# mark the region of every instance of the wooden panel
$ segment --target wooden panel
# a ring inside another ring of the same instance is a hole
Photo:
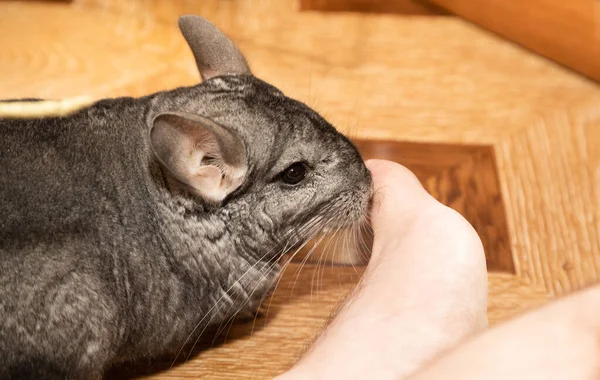
[[[600,82],[600,0],[532,0],[522,1],[488,0],[484,1],[472,0],[433,0],[431,1],[466,19],[472,21],[521,45]]]
[[[291,263],[283,275],[276,292],[266,300],[263,314],[256,319],[218,326],[204,334],[203,338],[185,348],[176,360],[172,357],[141,361],[114,369],[106,378],[113,380],[140,379],[144,378],[159,380],[192,379],[230,380],[235,379],[271,379],[290,365],[306,348],[306,344],[314,340],[344,297],[353,289],[365,268],[302,265]],[[514,276],[503,274],[491,274],[489,280],[489,298],[488,313],[491,325],[544,304],[549,299],[543,288],[535,288]]]
[[[26,2],[36,2],[59,3],[71,3],[76,0],[0,0],[0,2],[13,2],[17,1]]]
[[[382,13],[412,15],[447,15],[448,12],[437,6],[436,6],[425,0],[300,0],[301,10],[308,11],[352,12],[369,13]]]
[[[599,85],[455,17],[412,17],[312,12],[299,12],[297,0],[207,0],[195,2],[183,0],[75,0],[75,6],[37,2],[0,2],[0,97],[137,96],[199,81],[192,57],[177,29],[176,18],[179,13],[199,13],[219,25],[240,44],[257,76],[275,84],[288,94],[313,106],[357,142],[370,142],[361,148],[365,156],[392,157],[412,168],[437,197],[462,209],[475,225],[489,226],[490,231],[477,227],[490,248],[499,236],[489,233],[505,222],[515,274],[492,272],[489,278],[489,319],[494,324],[596,280],[600,274],[600,93]],[[146,377],[156,379],[269,379],[295,359],[329,317],[340,299],[355,285],[364,268],[291,264],[275,294],[269,314],[253,323],[235,325],[226,339],[169,370],[172,358],[164,360],[159,373],[142,361],[134,372],[121,371],[122,378]],[[488,194],[501,194],[504,217],[496,217],[496,206]]]
[[[562,110],[550,111],[534,124],[499,143],[500,171],[505,178],[507,213],[519,216],[513,218],[514,254],[517,260],[518,274],[531,283],[543,286],[552,294],[560,295],[574,291],[596,282],[600,276],[600,199],[597,192],[600,184],[591,172],[598,169],[599,145],[591,146],[586,143],[598,138],[597,129],[600,124],[600,108],[596,105],[583,105],[572,110]]]
[[[370,140],[354,140],[364,159],[378,158],[398,162],[413,171],[429,192],[442,203],[461,213],[474,227],[482,239],[489,271],[514,273],[515,269],[511,252],[506,216],[499,183],[494,152],[490,146],[482,146],[451,144],[419,143]],[[296,262],[311,261],[360,264],[365,265],[364,257],[365,252],[348,253],[352,247],[342,244],[322,244],[315,246],[310,244],[295,258]]]

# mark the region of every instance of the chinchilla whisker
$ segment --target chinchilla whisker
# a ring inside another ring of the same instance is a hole
[[[265,314],[264,315],[265,321],[267,318],[268,312],[269,312],[272,301],[277,288],[282,278],[282,276],[280,276],[276,283],[271,292],[267,293],[265,293],[261,299],[259,304],[261,305],[265,302],[266,296],[267,298],[270,294],[271,296],[270,301]],[[253,333],[255,328],[258,315],[258,313],[256,313],[254,317],[250,333],[251,337]],[[291,261],[292,260],[288,260],[283,266],[280,273],[284,273],[286,269],[289,265]]]
[[[246,296],[246,300],[238,308],[238,310],[225,321],[221,323],[214,337],[218,336],[221,331],[220,327],[225,323],[226,324],[233,320],[239,313],[250,301],[252,297]],[[276,260],[270,263],[266,261],[265,265],[261,268],[261,272],[260,278],[266,279],[273,269],[278,265],[278,261]],[[249,294],[252,296],[260,284],[260,281],[256,281],[254,286]],[[228,315],[233,306],[233,303],[226,312]],[[243,295],[237,294],[236,301]],[[268,267],[266,270],[263,268]],[[214,339],[213,342],[214,345]]]
[[[228,290],[224,292],[222,296],[217,300],[213,306],[205,315],[192,331],[186,340],[187,342],[194,332],[211,312],[213,310],[218,306],[217,313],[225,305],[224,301],[226,296],[229,296],[229,292],[235,285],[240,283],[244,275],[237,280],[234,283]],[[216,314],[214,312],[213,314],[198,335],[196,339],[192,345],[185,360],[187,362],[192,354],[195,347],[205,331],[210,325]],[[250,267],[244,274],[246,274],[256,267],[260,261]],[[232,305],[236,301],[239,295],[233,300]],[[264,262],[263,268],[268,264]],[[176,362],[177,356],[176,357],[172,365]],[[262,257],[264,257],[268,254],[266,254]],[[179,350],[183,349],[183,347]]]
[[[227,323],[231,322],[239,313],[252,297],[248,297],[245,303],[238,308],[238,310],[225,322]],[[267,268],[266,273],[262,276],[266,278],[271,271],[280,263],[276,260],[270,264],[269,268]],[[251,291],[250,295],[254,294],[261,282],[257,282]],[[220,327],[224,324],[222,323],[217,331],[215,335],[215,339],[220,333],[222,331]],[[279,277],[278,281],[272,291],[274,293],[282,277]],[[282,273],[288,265],[289,265],[290,261],[286,262],[281,270]],[[263,304],[262,303],[269,293],[266,293],[261,299],[259,304]],[[298,250],[302,249],[303,246],[309,242],[307,240]],[[255,314],[254,322],[256,320],[256,316],[259,314]],[[286,246],[283,251],[287,250],[287,243]],[[213,340],[214,345],[215,340]]]
[[[264,294],[260,302],[261,305],[265,303],[265,299],[270,295],[270,300],[266,311],[264,315],[264,319],[266,320],[271,306],[274,295],[282,277],[280,275],[280,277],[277,281],[271,292]],[[253,333],[255,328],[258,315],[258,312],[254,317],[250,333],[251,336]],[[289,264],[291,262],[289,261],[284,264],[284,265],[281,271],[283,273]]]
[[[232,325],[231,323],[239,313],[249,302],[252,298],[251,296],[255,293],[259,286],[261,282],[257,281],[245,301],[239,306],[237,311],[226,320],[222,322],[218,327],[212,342],[211,347],[213,346],[217,339],[224,329],[226,327],[229,325],[229,330]],[[272,262],[266,270],[262,277],[266,278],[278,264],[278,260]],[[259,305],[262,303],[268,294],[267,292],[260,300]],[[258,313],[255,313],[253,325],[256,320]],[[233,303],[232,303],[226,313],[227,315],[232,307]],[[236,301],[241,296],[236,297]],[[287,264],[283,266],[285,268]],[[280,276],[279,280],[282,278]],[[262,272],[264,269],[261,269]]]
[[[301,269],[306,262],[310,257],[311,253],[315,250],[318,244],[316,243],[315,243],[309,252],[305,256],[301,262],[298,269],[296,270],[292,279],[294,280],[294,285],[297,280]],[[318,235],[319,231],[316,231],[313,235],[311,239],[311,240]],[[298,253],[299,253],[300,249],[298,249],[294,254],[294,256]],[[302,248],[309,242],[307,241],[303,246]],[[323,238],[322,237],[318,239],[320,240],[319,241]],[[292,291],[293,293],[293,288]]]
[[[295,288],[301,272],[308,260],[313,254],[320,244],[326,237],[328,235],[322,235],[307,254],[301,263],[295,274],[296,274],[296,278],[294,281],[291,292],[292,293]],[[312,294],[313,288],[312,290],[313,284],[311,280],[311,304],[312,302]],[[313,270],[313,274],[314,276],[314,272]]]
[[[294,256],[302,249],[303,249],[306,244],[311,240],[319,233],[319,229],[316,229],[306,241],[293,253],[289,259],[284,265],[280,273],[284,273],[288,266],[292,263]],[[265,320],[267,319],[272,303],[275,293],[283,277],[284,276],[280,276],[272,290],[270,299],[266,310],[264,316]],[[255,325],[256,316],[251,330],[253,333]],[[261,303],[263,302],[267,295],[265,295]]]
[[[300,264],[298,269],[296,270],[295,274],[295,278],[290,294],[290,298],[294,290],[296,285],[299,278],[300,273],[304,267],[307,261],[315,250],[317,249],[319,245],[326,236],[327,235],[322,235],[317,241],[311,249],[306,255]]]
[[[239,284],[243,277],[241,277],[235,281],[233,285],[226,291],[223,294],[215,303],[211,309],[211,310],[218,306],[218,310],[216,311],[221,311],[221,307],[225,305],[224,301],[225,297],[229,292],[235,285],[235,284]],[[214,314],[209,321],[205,325],[196,338],[185,360],[188,361],[202,335],[210,325],[214,317]],[[226,312],[227,314],[231,309],[233,304],[240,298],[240,294],[238,294],[233,301],[229,307]],[[240,307],[240,309],[242,308],[249,302],[250,298],[248,297],[243,303]],[[270,264],[268,262],[264,262],[261,268],[261,271]],[[257,265],[255,264],[247,270],[246,274],[251,270]],[[268,272],[266,273],[262,272],[261,276],[266,276]],[[229,323],[228,318],[223,322]],[[220,329],[223,323],[222,321],[218,329]],[[206,318],[207,313],[202,319]],[[190,335],[194,333],[193,330]],[[213,346],[215,341],[213,340]],[[198,324],[196,328],[200,325]],[[265,257],[266,255],[262,256]]]
[[[252,266],[237,280],[234,283],[228,290],[224,291],[224,294],[216,302],[209,312],[215,307],[219,305],[219,311],[223,303],[219,304],[229,292],[233,287],[237,284],[259,263],[267,256],[274,251],[277,247],[277,245],[274,247],[261,257],[261,258],[256,264]],[[262,274],[262,277],[266,277],[278,263],[278,261],[274,261],[273,263],[266,262],[262,267],[261,271],[268,266],[267,272]],[[229,323],[249,301],[252,297],[247,297],[247,299],[238,309],[234,315],[223,322]],[[198,336],[192,347],[195,347],[195,346],[205,330],[210,324],[208,322]],[[229,313],[233,304],[239,299],[240,295],[238,294],[235,299],[230,306],[226,313]],[[252,295],[255,291],[260,282],[257,281],[255,286],[250,294]],[[289,240],[282,249],[282,253],[286,251],[289,243]],[[186,362],[193,351],[193,348],[192,348],[186,359]],[[220,329],[223,324],[222,322],[217,331],[216,337],[220,331]],[[286,235],[292,232],[292,229],[283,235]],[[202,319],[196,327],[197,328],[202,321]],[[266,296],[266,293],[263,297],[263,300]],[[194,333],[194,330],[190,335]],[[214,339],[213,342],[214,345]]]
[[[326,254],[332,242],[337,236],[341,228],[339,227],[330,235],[328,240],[321,251],[321,253],[317,267],[316,277],[317,277],[316,289],[319,291],[319,279],[322,285],[324,280],[325,270],[327,266],[326,258]],[[323,260],[323,264],[321,266],[321,260]],[[312,283],[311,285],[311,293],[312,291]]]
[[[362,264],[368,262],[369,256],[369,248],[365,241],[365,225],[369,222],[367,218],[363,217],[352,226],[353,233],[354,237],[354,243],[355,253]]]
[[[314,223],[308,224],[307,226],[303,226],[301,234],[302,234],[309,230],[313,224],[318,223],[319,219],[315,217]],[[228,319],[227,323],[231,322],[243,308],[247,303],[246,301],[242,306],[240,306],[233,316]],[[296,250],[296,253],[304,247],[308,242],[311,239],[318,233],[318,230],[312,234],[309,239],[307,239],[301,247]],[[278,261],[274,261],[267,270],[267,274],[271,272],[275,267],[278,263]],[[274,294],[277,287],[282,278],[281,275],[276,284],[271,293]],[[258,281],[250,294],[253,295],[260,284]],[[283,273],[291,261],[286,262],[281,270],[282,274]],[[266,293],[258,304],[262,304],[269,293]],[[258,314],[255,314],[252,331],[253,331],[256,318]],[[221,331],[220,326],[219,329],[215,335],[215,339]],[[287,250],[287,244],[283,251]],[[252,299],[248,296],[248,300]],[[215,340],[212,341],[214,345]],[[267,312],[268,315],[268,309]]]
[[[183,349],[188,342],[191,337],[199,326],[203,323],[206,317],[218,306],[220,311],[221,306],[222,306],[221,302],[225,297],[234,287],[238,285],[240,281],[258,265],[261,262],[259,261],[250,267],[241,275],[239,279],[232,284],[222,295],[206,313],[202,319],[197,323],[186,339],[183,343],[175,358],[174,358],[170,368],[172,368],[176,362]],[[276,245],[261,257],[262,260],[266,257],[276,249]],[[194,345],[195,345],[202,334],[206,330],[206,326],[199,335]],[[214,318],[214,314],[210,319]],[[207,322],[207,327],[209,324]]]
[[[345,252],[347,252],[349,248],[349,243],[351,236],[350,230],[348,229],[346,229],[342,239],[342,250]],[[351,263],[353,267],[353,263],[351,261]]]
[[[312,301],[313,293],[315,287],[317,292],[319,291],[319,276],[320,272],[324,272],[325,262],[326,258],[325,257],[328,247],[332,240],[332,238],[337,232],[337,228],[333,235],[329,235],[327,240],[320,251],[316,266],[311,279],[311,303]],[[315,275],[317,280],[315,285]]]
[[[358,225],[359,230],[359,234],[361,246],[361,250],[360,252],[361,258],[363,262],[367,262],[369,259],[369,251],[373,248],[368,246],[367,242],[365,240],[365,229],[368,233],[368,228],[364,226],[369,226],[367,219],[360,224]]]
[[[341,228],[337,230],[335,234],[335,241],[333,249],[333,252],[338,252],[337,249],[340,238],[343,238],[343,234],[344,234]],[[334,265],[334,260],[331,260],[330,263],[331,268],[333,271]],[[341,231],[341,235],[340,233]]]
[[[352,228],[352,233],[354,237],[353,239],[354,243],[354,251],[357,257],[361,262],[363,261],[365,252],[364,251],[364,240],[361,234],[362,234],[362,230],[360,226],[360,224],[355,224]]]
[[[311,285],[310,300],[311,304],[313,301],[314,283],[315,273],[318,273],[320,266],[322,258],[323,258],[324,252],[323,250],[320,250],[318,259],[315,267],[312,274],[311,279]],[[308,254],[307,257],[308,259]]]
[[[233,325],[231,324],[244,307],[249,303],[252,298],[251,296],[254,294],[260,285],[260,281],[257,281],[246,299],[238,308],[236,312],[232,314],[229,318],[221,323],[217,329],[217,331],[214,336],[211,344],[211,348],[215,344],[216,340],[228,325],[230,330],[231,326]],[[279,263],[276,261],[274,261],[265,272],[262,277],[266,279],[268,275],[275,267]],[[261,298],[261,302],[263,301],[266,295]],[[227,312],[228,314],[231,309],[231,305]]]
[[[365,213],[363,217],[359,226],[361,233],[361,239],[364,250],[363,252],[364,256],[363,258],[366,263],[369,259],[371,250],[372,250],[372,241],[370,242],[365,241],[367,235],[373,237],[373,230],[372,228],[369,214]],[[368,244],[371,243],[371,246]]]
[[[283,273],[291,263],[298,252],[304,248],[309,242],[311,240],[319,233],[319,229],[315,229],[315,230],[310,236],[300,247],[296,249],[294,253],[293,253],[285,264],[281,272]],[[270,309],[275,291],[278,287],[283,277],[284,276],[280,276],[276,283],[272,292],[271,298],[265,314],[265,320],[267,316]]]
[[[231,285],[215,303],[204,316],[196,325],[180,349],[171,366],[172,367],[183,349],[196,330],[213,311],[214,309],[218,307],[217,311],[220,311],[224,303],[222,302],[232,289],[239,284],[241,280],[257,266],[260,262],[277,248],[277,246],[275,246],[265,254],[261,258],[256,264],[252,266],[237,280]],[[295,251],[290,260],[313,238],[318,234],[322,227],[324,217],[319,216],[314,218],[300,228],[302,234],[306,233],[309,230],[314,228],[314,233],[304,242],[300,248]],[[211,318],[198,335],[192,347],[195,347],[199,339],[210,324],[210,321],[217,315],[213,313]],[[291,228],[283,235],[294,235],[298,236],[298,229]],[[282,253],[286,252],[288,246],[292,245],[289,240],[284,247]],[[194,349],[192,348],[188,354],[186,360],[187,361]],[[269,264],[264,264],[262,268],[266,267]],[[277,282],[278,285],[281,278],[281,276]],[[239,294],[235,299],[239,298]]]
[[[311,230],[317,226],[322,222],[323,218],[324,217],[320,216],[314,218],[310,220],[304,225],[298,229],[290,231],[289,230],[289,234],[294,236],[288,237],[286,247],[282,253],[287,255],[287,247],[293,247],[297,245],[297,242],[291,239],[295,239],[299,241],[306,240],[304,243],[306,244],[310,239],[304,239],[303,236],[306,235],[312,235]],[[315,229],[320,230],[320,226]]]
[[[350,234],[352,238],[351,242],[348,243],[351,244],[354,253],[359,255],[360,257],[359,250],[360,250],[358,240],[359,242],[356,226],[356,224],[351,227],[350,232],[351,230]],[[355,257],[351,259],[351,264],[355,272],[360,279],[360,274],[356,268],[355,261]]]
[[[312,296],[312,290],[314,282],[315,274],[317,278],[317,292],[319,289],[318,285],[319,279],[319,271],[321,275],[321,282],[323,282],[324,275],[326,264],[324,257],[331,243],[337,235],[340,230],[340,227],[337,227],[335,231],[331,234],[329,234],[328,239],[320,253],[315,272],[313,272],[313,277],[311,281],[311,298]],[[324,263],[321,265],[321,261]]]
[[[333,249],[334,252],[338,252],[338,245],[340,242],[341,239],[343,242],[344,236],[344,230],[340,229],[337,231],[336,231],[334,248]],[[331,264],[332,269],[334,266],[334,262],[332,259],[330,264]]]

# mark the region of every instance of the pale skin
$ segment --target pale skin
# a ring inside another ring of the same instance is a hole
[[[425,191],[418,180],[408,169],[389,161],[371,160],[367,164],[372,173],[376,191],[372,220],[375,237],[372,256],[361,283],[345,302],[335,317],[302,358],[287,372],[279,376],[277,380],[300,379],[326,379],[429,380],[446,378],[459,379],[562,379],[577,380],[600,379],[600,286],[595,286],[552,303],[545,307],[489,329],[487,322],[487,274],[484,254],[480,239],[470,224],[459,214],[438,202]]]

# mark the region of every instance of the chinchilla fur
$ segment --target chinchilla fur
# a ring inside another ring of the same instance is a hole
[[[193,53],[203,81],[197,85],[135,98],[104,99],[69,116],[31,119],[0,119],[0,379],[99,379],[114,363],[176,352],[192,334],[211,324],[218,324],[237,313],[253,313],[278,278],[281,255],[304,242],[324,227],[346,227],[364,218],[371,193],[371,177],[354,145],[313,110],[252,75],[236,45],[214,26],[198,16],[182,16],[179,26]]]

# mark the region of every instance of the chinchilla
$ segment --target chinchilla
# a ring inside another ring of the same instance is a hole
[[[236,45],[208,21],[194,15],[181,16],[178,25],[192,52],[203,80],[200,84],[136,98],[103,99],[68,116],[29,119],[9,118],[0,119],[0,379],[99,379],[116,363],[175,352],[195,333],[212,324],[219,324],[237,313],[254,313],[279,276],[282,255],[307,240],[321,229],[349,226],[365,217],[372,191],[371,177],[354,145],[315,111],[254,76]]]

